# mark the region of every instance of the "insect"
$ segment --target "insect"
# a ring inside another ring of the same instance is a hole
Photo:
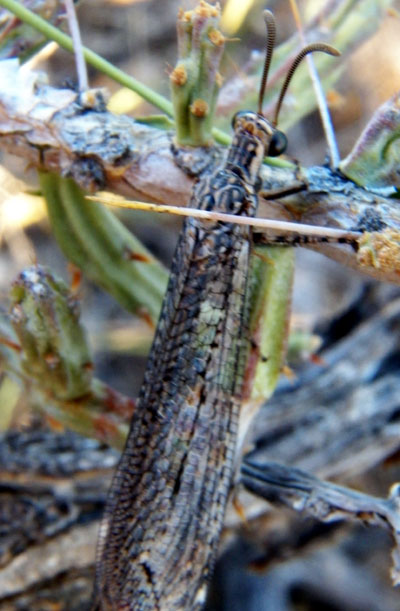
[[[207,584],[212,572],[234,472],[238,422],[242,395],[244,371],[249,345],[245,331],[247,278],[251,251],[251,228],[243,225],[187,218],[184,224],[173,260],[170,278],[138,401],[123,454],[113,480],[100,532],[96,578],[94,610],[200,610],[206,601]],[[193,188],[190,207],[250,218],[256,215],[258,200],[259,171],[265,155],[280,155],[286,147],[286,138],[276,127],[280,107],[293,73],[304,56],[316,50],[337,56],[337,50],[321,43],[306,46],[296,58],[284,82],[272,123],[263,116],[261,109],[275,38],[275,23],[271,12],[264,12],[267,29],[267,50],[257,112],[238,112],[233,119],[234,137],[223,166],[201,177]]]

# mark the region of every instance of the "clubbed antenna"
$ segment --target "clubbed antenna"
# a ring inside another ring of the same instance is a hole
[[[308,54],[317,51],[323,52],[333,56],[339,56],[340,52],[330,45],[323,43],[314,43],[309,45],[308,45],[301,50],[294,60],[287,74],[283,85],[280,94],[275,110],[274,118],[272,123],[275,127],[277,124],[279,114],[283,100],[291,80],[298,66],[304,57]]]
[[[263,14],[267,30],[266,52],[263,73],[260,87],[258,105],[258,113],[262,115],[262,105],[267,82],[268,75],[275,42],[276,32],[276,28],[275,19],[271,11],[265,10]]]

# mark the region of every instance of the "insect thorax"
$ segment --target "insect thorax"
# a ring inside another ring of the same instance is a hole
[[[225,165],[214,172],[206,179],[204,178],[195,185],[193,195],[197,202],[197,205],[200,209],[244,216],[255,216],[257,205],[257,198],[254,187],[251,183],[245,179],[246,170],[236,165],[228,167]],[[216,225],[221,225],[217,221]]]

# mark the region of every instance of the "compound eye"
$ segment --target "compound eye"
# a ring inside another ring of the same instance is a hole
[[[286,135],[282,131],[276,130],[273,135],[271,139],[267,153],[267,155],[272,157],[281,155],[286,149],[288,143]]]
[[[248,114],[248,111],[241,110],[236,113],[235,114],[232,118],[231,125],[233,129],[235,129],[237,121],[242,117],[243,117]]]

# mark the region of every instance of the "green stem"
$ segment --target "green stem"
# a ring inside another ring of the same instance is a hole
[[[164,97],[114,66],[99,55],[87,48],[83,47],[84,56],[87,62],[95,68],[120,84],[131,89],[147,101],[160,109],[170,116],[173,116],[173,110],[171,102]],[[28,24],[40,32],[48,39],[56,42],[67,51],[74,52],[73,42],[71,38],[43,19],[23,6],[15,0],[0,0],[0,6],[2,6],[18,17],[22,21]]]
[[[86,276],[109,292],[119,303],[129,311],[150,320],[154,326],[158,319],[161,304],[167,281],[167,272],[130,232],[122,224],[112,212],[103,206],[87,200],[84,193],[74,181],[49,172],[39,172],[40,186],[46,201],[50,221],[55,238],[67,258],[84,271]]]
[[[99,55],[86,47],[83,47],[84,57],[89,64],[115,81],[124,86],[134,91],[144,99],[167,114],[168,116],[173,117],[173,107],[170,101],[150,88],[143,84],[133,77],[116,67]],[[0,5],[15,15],[22,21],[26,23],[40,32],[48,39],[57,42],[61,47],[70,52],[74,51],[72,39],[67,35],[25,7],[15,0],[0,0]],[[231,142],[231,137],[223,131],[214,127],[212,133],[215,140],[221,144],[227,145]]]
[[[147,101],[164,112],[170,117],[174,117],[173,104],[164,97],[113,65],[96,53],[83,46],[84,57],[89,64],[123,86],[135,92]],[[73,43],[72,39],[67,35],[34,13],[23,6],[15,0],[0,0],[0,6],[2,6],[18,17],[22,21],[26,23],[40,32],[48,39],[57,42],[61,47],[70,52],[74,52]],[[231,142],[231,136],[224,131],[213,126],[211,131],[213,138],[220,144],[228,146]],[[290,167],[291,164],[284,160],[280,159],[267,160],[269,164],[280,167]]]
[[[285,362],[287,340],[291,301],[294,267],[294,248],[285,246],[256,246],[252,264],[251,284],[253,288],[251,295],[251,316],[249,325],[252,336],[256,338],[260,357],[253,375],[251,399],[264,401],[268,400],[274,391]]]
[[[0,386],[1,411],[0,427],[3,431],[18,397],[17,384],[30,406],[41,411],[49,418],[77,432],[113,446],[122,449],[127,432],[129,420],[135,407],[135,402],[93,376],[92,360],[84,329],[80,323],[79,303],[62,280],[55,277],[49,269],[36,265],[24,270],[18,277],[11,288],[9,313],[0,312],[0,363],[2,371],[6,373],[8,383]]]

